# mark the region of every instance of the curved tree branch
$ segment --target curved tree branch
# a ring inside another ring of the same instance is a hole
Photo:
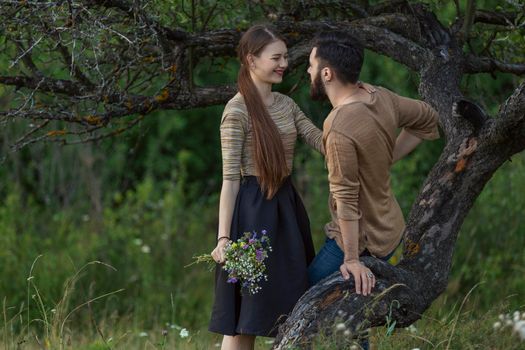
[[[465,69],[465,73],[490,73],[498,71],[500,72],[516,74],[517,75],[521,75],[525,74],[525,63],[506,63],[492,58],[486,57],[481,57],[470,54],[467,58]]]
[[[512,26],[515,22],[518,17],[518,13],[504,12],[496,12],[484,10],[475,10],[474,23],[483,23],[497,25],[508,26]]]
[[[79,96],[87,93],[87,87],[81,85],[69,80],[59,79],[55,79],[39,76],[32,77],[20,76],[0,76],[0,84],[11,86],[15,86],[19,88],[38,89],[39,91],[64,94],[71,96]]]

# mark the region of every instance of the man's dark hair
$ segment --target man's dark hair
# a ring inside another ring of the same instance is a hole
[[[364,49],[361,43],[355,38],[343,32],[337,31],[332,31],[328,32],[323,32],[314,37],[313,46],[317,48],[316,57],[320,62],[320,68],[328,67],[334,70],[338,80],[345,84],[357,82],[360,74],[364,58]]]

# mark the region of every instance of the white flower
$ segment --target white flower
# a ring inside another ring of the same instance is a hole
[[[523,312],[521,316],[522,319],[525,320],[525,312]]]
[[[133,243],[137,246],[138,246],[142,245],[143,241],[142,243],[142,239],[139,238],[135,238],[133,241]]]
[[[420,348],[414,348],[411,350],[420,350]]]
[[[507,326],[511,326],[513,325],[513,321],[509,319],[508,318],[505,322],[506,327]]]
[[[215,343],[215,347],[221,347],[221,343]]]
[[[274,343],[274,340],[266,340],[265,343],[266,344],[270,345]]]
[[[519,336],[521,340],[525,340],[525,321],[521,320],[515,323],[513,328],[514,330]]]
[[[409,332],[413,334],[417,333],[417,329],[413,324],[408,327]]]
[[[525,341],[525,327],[521,327],[518,331],[518,334],[521,340],[524,341]]]
[[[182,328],[180,332],[180,336],[181,338],[185,338],[189,336],[189,333],[187,329],[186,328]]]
[[[493,324],[493,329],[496,330],[500,328],[501,328],[502,325],[501,322],[498,321]]]
[[[347,329],[342,333],[346,336],[350,336],[351,333],[349,329]]]
[[[501,314],[499,316],[500,321],[504,321],[505,319],[505,315]]]
[[[148,245],[144,245],[141,247],[141,251],[146,254],[149,254],[151,250],[149,246]]]
[[[343,323],[339,323],[335,325],[337,326],[335,327],[337,331],[345,330],[346,328],[345,324]]]
[[[513,320],[514,322],[518,322],[520,319],[520,313],[519,311],[515,311],[513,315]]]
[[[146,337],[149,335],[145,332],[140,332],[139,335],[139,337]]]
[[[351,345],[350,347],[350,350],[358,350],[358,346],[354,344],[355,345]]]

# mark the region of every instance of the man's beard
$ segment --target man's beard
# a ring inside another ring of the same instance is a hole
[[[323,83],[322,82],[321,78],[320,69],[316,74],[316,75],[310,87],[310,95],[313,100],[322,101],[326,100],[327,98],[325,87]]]

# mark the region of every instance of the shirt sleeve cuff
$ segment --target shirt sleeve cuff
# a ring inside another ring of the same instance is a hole
[[[236,181],[240,180],[241,177],[240,174],[223,174],[223,180],[234,181]]]
[[[337,209],[336,207],[337,213],[337,217],[342,220],[349,221],[355,221],[360,219],[362,215],[360,211],[357,207],[357,205],[341,202],[343,201],[336,201]]]
[[[428,140],[434,140],[439,138],[440,137],[439,132],[437,127],[432,128],[434,129],[428,131],[424,131],[416,130],[408,128],[404,128],[405,131],[412,135],[421,139]]]

